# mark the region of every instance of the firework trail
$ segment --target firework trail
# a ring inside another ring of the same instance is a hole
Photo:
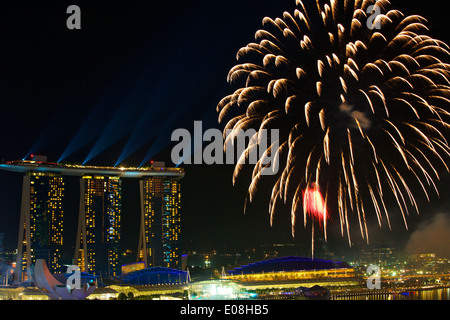
[[[283,202],[290,206],[293,237],[298,216],[303,216],[304,226],[311,220],[313,233],[315,223],[319,222],[326,236],[327,219],[332,215],[338,215],[342,237],[346,235],[351,246],[349,218],[356,216],[362,237],[368,240],[366,213],[375,212],[381,228],[383,218],[391,229],[386,198],[393,197],[400,210],[406,227],[410,208],[418,212],[416,189],[430,201],[429,191],[439,193],[436,183],[442,173],[446,174],[450,171],[447,165],[450,149],[447,141],[450,113],[449,48],[446,44],[427,35],[426,19],[416,15],[407,16],[392,8],[387,0],[334,0],[303,3],[297,0],[294,13],[284,12],[282,18],[263,18],[263,29],[256,31],[255,41],[240,49],[237,54],[238,61],[246,59],[232,68],[228,75],[228,82],[240,87],[218,103],[219,122],[227,121],[224,131],[254,128],[259,134],[262,129],[279,129],[280,140],[278,149],[266,148],[266,154],[278,154],[281,169],[276,177],[269,206],[271,221],[278,205]],[[262,157],[254,167],[248,193],[251,202],[262,178]],[[239,164],[235,167],[233,182],[237,179],[245,165]],[[246,154],[258,147],[259,142],[247,145]]]

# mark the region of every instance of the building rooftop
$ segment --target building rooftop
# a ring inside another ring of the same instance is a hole
[[[255,262],[250,264],[235,268],[229,272],[231,275],[274,272],[286,271],[315,270],[331,269],[342,268],[349,268],[347,263],[339,261],[316,259],[294,256],[289,256],[287,257],[278,258]]]
[[[171,168],[163,166],[137,167],[119,167],[97,166],[91,166],[72,164],[53,163],[44,161],[30,160],[19,160],[17,161],[11,161],[0,164],[0,169],[9,171],[25,173],[30,172],[59,174],[73,176],[95,175],[108,176],[115,176],[123,178],[161,177],[167,177],[184,178],[184,170],[181,168]]]

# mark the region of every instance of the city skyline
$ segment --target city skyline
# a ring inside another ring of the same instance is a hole
[[[188,4],[178,3],[180,12],[174,14],[169,7],[158,8],[136,4],[128,8],[125,15],[121,7],[112,5],[102,14],[103,7],[91,4],[81,5],[83,21],[81,31],[65,29],[65,4],[49,8],[42,5],[29,5],[26,10],[18,5],[11,5],[11,16],[2,22],[14,25],[13,33],[6,38],[8,44],[15,45],[15,35],[23,36],[25,40],[18,45],[23,63],[18,72],[10,68],[5,71],[12,82],[5,81],[6,102],[9,106],[5,112],[12,120],[3,123],[1,138],[2,158],[9,160],[19,159],[32,152],[46,154],[56,162],[65,153],[64,161],[82,163],[91,156],[87,163],[115,166],[118,160],[138,166],[144,159],[169,160],[170,128],[189,126],[197,119],[204,119],[204,124],[217,127],[214,106],[229,89],[225,82],[225,75],[233,64],[236,50],[246,44],[260,26],[264,15],[275,17],[294,6],[294,1],[282,1],[276,4],[251,1],[245,3],[233,2],[227,5],[207,4],[195,1]],[[182,214],[184,218],[183,236],[185,245],[198,246],[204,243],[237,243],[280,242],[309,243],[310,237],[306,231],[291,237],[287,211],[270,227],[266,199],[269,190],[263,190],[257,201],[243,213],[246,186],[238,184],[233,188],[231,181],[233,167],[227,166],[186,165],[186,186],[182,186],[185,204]],[[449,191],[448,178],[441,180],[441,199],[434,198],[431,205],[421,202],[422,214],[419,218],[413,213],[409,216],[410,230],[406,231],[400,218],[392,220],[392,230],[376,230],[376,221],[369,222],[369,228],[374,228],[373,239],[393,238],[405,243],[439,212],[446,213],[448,202],[445,196]],[[20,192],[21,182],[15,175],[4,173],[0,190],[4,196],[2,200],[0,231],[5,233],[4,245],[15,246],[20,200],[14,195]],[[430,30],[444,41],[447,36],[442,21],[444,14],[419,2],[401,2],[394,4],[405,12],[423,14],[430,22]],[[328,245],[350,250],[346,240],[340,236],[338,230],[330,230]],[[172,98],[169,87],[179,88],[188,81],[192,86],[179,91],[179,100]],[[41,16],[50,18],[42,27],[49,35],[43,36],[40,31],[32,31],[31,25],[42,25]],[[168,30],[163,29],[164,18],[159,16],[161,12],[172,12]],[[148,128],[138,125],[147,104],[152,117],[142,117],[143,121],[148,120]],[[21,25],[12,19],[20,13],[29,18],[28,24]],[[5,52],[6,61],[13,59],[13,50]],[[34,52],[32,62],[26,62],[27,52]],[[130,206],[134,216],[139,216],[139,209]],[[28,96],[20,95],[19,89],[29,91]],[[33,75],[28,78],[17,74],[27,74],[30,69]],[[198,69],[206,73],[193,78]],[[365,242],[354,235],[354,242]],[[148,134],[145,139],[131,139]],[[206,227],[201,230],[198,220]],[[166,120],[158,123],[153,118]],[[165,58],[165,49],[171,53]],[[171,76],[177,70],[178,78]],[[53,71],[46,75],[45,68]],[[187,25],[187,32],[180,32]],[[73,217],[76,213],[66,212]]]

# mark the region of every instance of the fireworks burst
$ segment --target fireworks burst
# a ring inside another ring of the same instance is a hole
[[[386,197],[392,196],[401,211],[406,228],[409,209],[413,208],[419,213],[416,197],[416,189],[429,200],[430,189],[439,194],[436,183],[442,173],[449,173],[447,163],[450,153],[447,141],[450,113],[449,48],[446,44],[427,35],[426,19],[416,15],[406,16],[398,10],[391,9],[387,0],[341,0],[321,1],[304,3],[297,1],[294,13],[284,12],[282,18],[263,18],[263,28],[255,33],[255,41],[240,49],[237,54],[237,60],[247,60],[233,67],[228,74],[228,82],[241,85],[235,92],[222,99],[217,106],[220,123],[228,118],[224,131],[254,128],[258,133],[263,129],[279,129],[280,140],[276,151],[270,145],[266,150],[267,154],[277,153],[281,169],[276,177],[269,206],[271,224],[278,204],[282,201],[290,206],[293,237],[298,215],[303,215],[304,227],[311,220],[313,231],[315,222],[320,221],[326,236],[327,219],[331,214],[338,215],[342,237],[346,234],[351,246],[349,217],[357,217],[362,237],[368,239],[366,212],[374,212],[381,228],[383,218],[390,224]],[[248,195],[251,202],[262,178],[262,157],[254,167]],[[235,168],[233,182],[240,175],[244,165],[238,164]],[[248,145],[246,154],[260,145],[254,142]]]

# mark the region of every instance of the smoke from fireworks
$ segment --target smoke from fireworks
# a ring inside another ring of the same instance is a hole
[[[284,12],[282,18],[263,18],[263,29],[256,31],[255,41],[240,49],[236,59],[246,61],[233,66],[228,75],[228,82],[240,86],[235,92],[223,98],[217,106],[220,122],[227,121],[224,131],[254,128],[258,133],[263,129],[278,129],[280,138],[278,149],[266,148],[267,154],[278,153],[281,169],[273,186],[269,209],[272,223],[277,206],[281,201],[291,206],[292,235],[297,221],[312,222],[313,233],[315,221],[320,221],[325,233],[328,214],[338,215],[342,235],[347,234],[350,246],[350,216],[357,217],[362,237],[368,239],[366,213],[374,212],[381,227],[384,218],[390,226],[387,198],[392,197],[398,205],[407,229],[407,217],[411,208],[419,213],[416,198],[418,191],[429,200],[430,189],[439,194],[436,183],[442,173],[449,173],[447,163],[450,149],[446,139],[449,127],[450,85],[449,46],[427,35],[426,19],[417,15],[407,16],[391,7],[387,0],[342,0],[320,1],[304,3],[297,1],[294,13]],[[261,160],[254,167],[248,194],[251,202],[262,178],[261,172],[264,167]],[[237,164],[232,181],[237,179],[245,165]],[[247,146],[247,154],[261,145],[254,143]]]

